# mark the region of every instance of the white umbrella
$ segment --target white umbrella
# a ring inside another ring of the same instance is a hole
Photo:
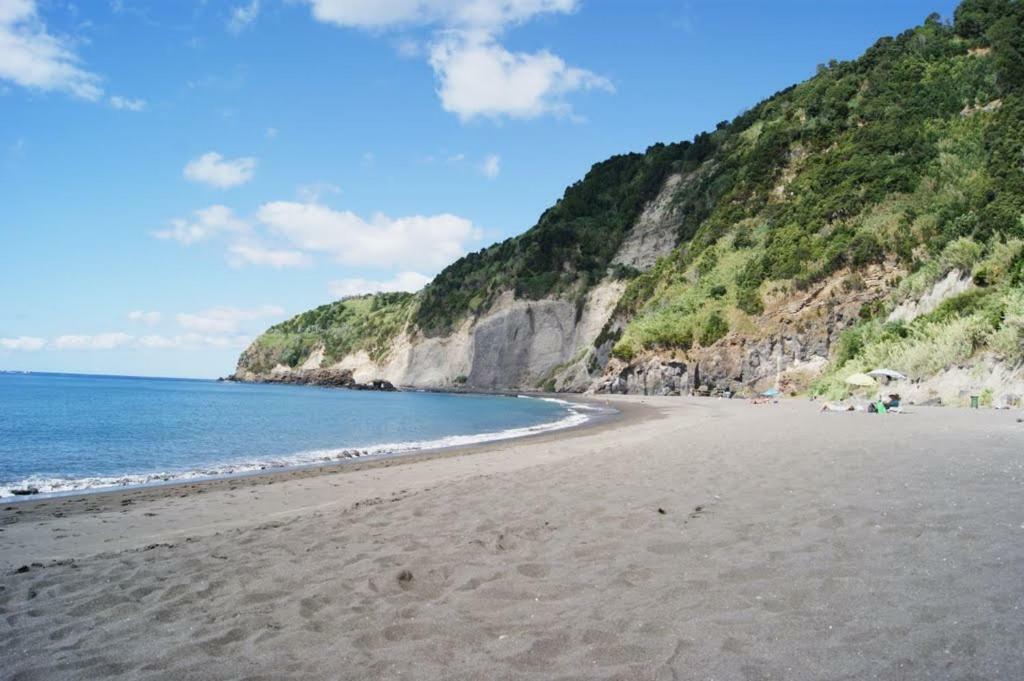
[[[862,373],[857,373],[848,377],[845,381],[847,384],[859,387],[868,387],[875,386],[876,382],[872,377]]]
[[[894,380],[907,380],[907,376],[895,370],[884,368],[876,369],[867,373],[867,375],[874,377],[885,377]]]

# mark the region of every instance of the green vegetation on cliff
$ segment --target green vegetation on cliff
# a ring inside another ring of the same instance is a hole
[[[386,294],[335,302],[271,328],[242,358],[253,367],[300,364],[316,346],[331,360],[358,349],[380,359],[401,329],[429,336],[445,334],[486,310],[506,290],[528,300],[553,296],[579,301],[594,284],[610,276],[630,280],[613,319],[597,343],[615,338],[613,354],[627,360],[647,351],[686,349],[715,343],[732,331],[756,334],[767,300],[809,288],[841,272],[855,289],[859,270],[882,263],[893,275],[885,298],[861,309],[862,322],[845,336],[824,386],[858,367],[887,363],[930,371],[983,350],[1019,360],[1024,352],[1020,287],[1024,284],[1024,140],[1024,3],[1020,0],[964,0],[950,24],[935,15],[897,37],[881,39],[856,60],[821,65],[814,77],[775,95],[691,141],[650,147],[645,153],[624,154],[597,164],[525,233],[457,260],[417,295]],[[681,176],[670,201],[677,224],[677,247],[647,272],[609,266],[643,208],[675,173]],[[953,269],[971,273],[979,289],[907,325],[884,322],[894,305],[922,294]]]
[[[329,364],[352,352],[365,351],[373,360],[379,360],[386,356],[394,338],[406,325],[414,308],[415,295],[408,293],[382,293],[348,298],[313,309],[271,327],[250,346],[240,360],[240,366],[256,373],[267,372],[279,364],[292,367],[298,366],[318,348],[323,348],[325,362]]]
[[[1024,66],[1024,3],[970,0],[959,7],[954,25],[945,25],[936,16],[897,37],[881,39],[858,60],[821,66],[816,77],[765,101],[713,133],[714,155],[698,186],[688,185],[677,198],[691,212],[683,225],[681,246],[652,270],[633,280],[619,304],[618,317],[629,321],[614,352],[626,360],[645,350],[688,347],[692,342],[718,339],[722,317],[739,330],[749,330],[755,316],[762,312],[764,287],[784,285],[803,289],[841,270],[885,262],[904,271],[921,272],[918,281],[929,286],[953,267],[939,265],[951,242],[968,243],[978,257],[1000,248],[1007,238],[1024,235],[1024,111],[1022,73]]]
[[[441,272],[424,290],[415,318],[418,328],[429,336],[449,332],[465,316],[486,309],[502,291],[513,290],[519,298],[537,299],[552,295],[579,295],[606,276],[609,264],[645,204],[655,197],[670,173],[695,168],[706,158],[707,149],[699,143],[684,143],[651,146],[644,154],[635,153],[617,156],[595,165],[582,180],[567,188],[562,199],[544,213],[536,226],[523,234],[461,258]]]

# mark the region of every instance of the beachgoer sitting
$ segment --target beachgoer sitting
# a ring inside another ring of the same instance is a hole
[[[890,394],[887,401],[883,401],[883,405],[888,409],[898,408],[901,406],[900,395],[898,394]]]

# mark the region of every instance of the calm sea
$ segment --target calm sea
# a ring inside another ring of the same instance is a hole
[[[360,456],[373,456],[507,438],[581,423],[588,418],[584,410],[564,402],[534,398],[406,392],[393,393],[365,392],[299,386],[239,384],[197,380],[50,374],[0,373],[0,497],[10,497],[12,489],[36,488],[42,493],[95,489],[187,478],[216,476]]]

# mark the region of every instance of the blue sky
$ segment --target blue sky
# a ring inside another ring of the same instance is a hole
[[[812,73],[819,62],[856,57],[876,39],[920,23],[931,11],[950,17],[956,3],[946,0],[718,1],[612,0],[180,0],[0,0],[0,244],[0,369],[213,377],[230,373],[242,347],[267,325],[342,295],[370,290],[415,289],[458,255],[530,228],[543,210],[594,163],[616,153],[642,150],[652,143],[687,139]]]

